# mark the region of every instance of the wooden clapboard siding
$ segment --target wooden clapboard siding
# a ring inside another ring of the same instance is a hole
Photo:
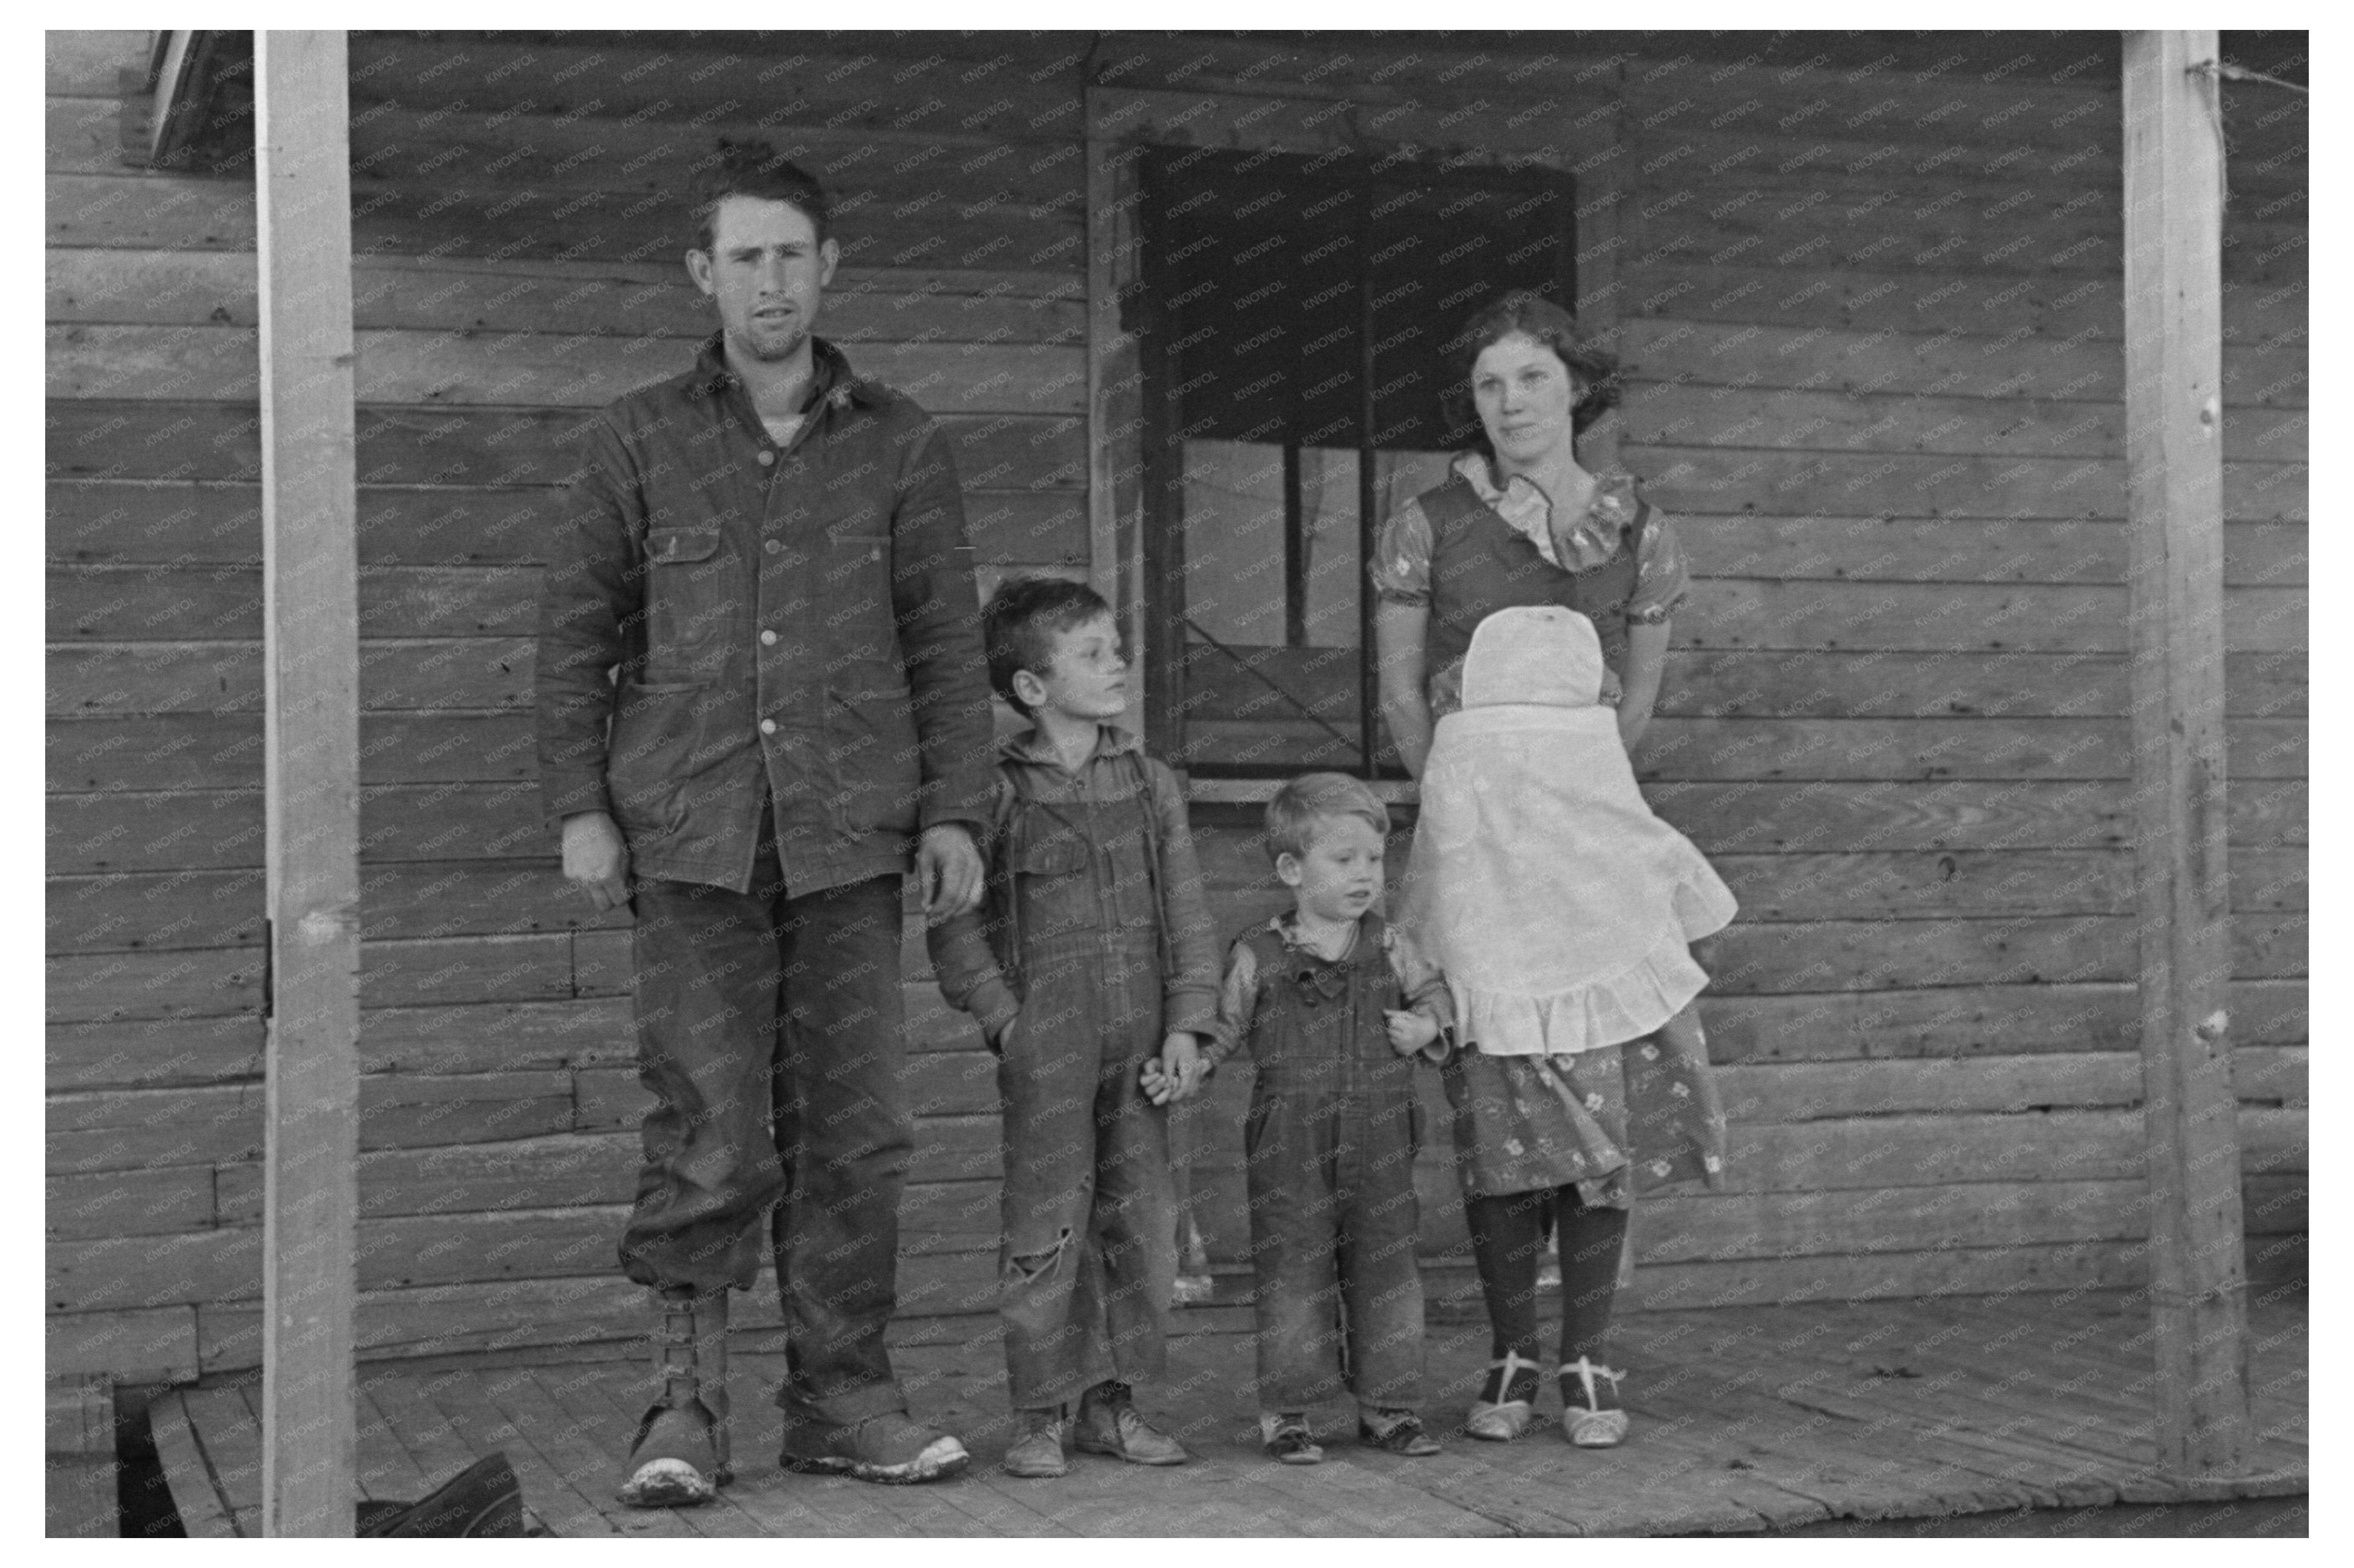
[[[637,1087],[623,921],[590,916],[558,882],[534,790],[528,711],[537,562],[601,403],[684,367],[710,319],[679,264],[687,164],[714,134],[762,133],[826,174],[846,255],[825,326],[860,370],[902,387],[938,413],[966,483],[967,519],[986,574],[1086,566],[1081,193],[1073,57],[979,120],[902,96],[881,126],[835,56],[793,97],[810,123],[787,125],[776,79],[753,102],[731,69],[641,72],[652,97],[542,102],[522,115],[452,108],[448,94],[508,96],[470,75],[525,58],[507,46],[358,37],[354,59],[363,668],[363,1346],[369,1351],[571,1333],[566,1301],[614,1334],[634,1330],[637,1298],[613,1274],[611,1247],[634,1181]],[[69,1362],[194,1372],[254,1361],[259,1202],[260,532],[253,207],[249,181],[151,174],[120,161],[122,126],[145,111],[82,53],[143,58],[144,36],[53,35],[48,192],[49,777],[52,1340]],[[995,1070],[968,1025],[930,1002],[909,1080],[921,1129],[907,1216],[910,1259],[973,1255],[955,1272],[917,1261],[902,1287],[915,1310],[968,1313],[985,1305],[994,1239]],[[180,1301],[171,1348],[107,1363],[94,1336],[129,1322],[114,1298]],[[170,1259],[169,1276],[135,1279],[141,1252]],[[526,75],[544,90],[578,50]],[[541,1290],[519,1320],[517,1287]]]
[[[2030,72],[1834,73],[1640,42],[1577,73],[1492,63],[1417,38],[1331,53],[1254,43],[1191,47],[1142,45],[1129,83],[1233,93],[1220,125],[1337,98],[1364,136],[1374,101],[1458,127],[1426,143],[1443,152],[1503,118],[1516,127],[1617,111],[1621,192],[1611,306],[1629,380],[1616,449],[1679,521],[1696,577],[1638,770],[1660,812],[1695,836],[1744,897],[1744,921],[1708,947],[1717,983],[1702,1005],[1756,1179],[1793,1192],[1670,1199],[1645,1215],[1646,1300],[1687,1299],[1720,1255],[1794,1263],[1726,1289],[1843,1292],[2037,1278],[2044,1245],[2140,1236],[2138,1143],[2126,1142],[2081,1204],[2029,1201],[2064,1169],[2034,1167],[2030,1104],[2137,1104],[2126,724],[2118,101],[2113,82],[2061,82]],[[2227,595],[2235,903],[2243,906],[2232,1018],[2251,1053],[2296,1049],[2305,1033],[2300,882],[2305,835],[2306,320],[2303,101],[2257,131],[2237,104],[2226,300]],[[1309,720],[1271,718],[1268,682],[1344,729],[1355,715],[1349,672],[1310,650],[1249,650],[1255,673],[1204,651],[1188,659],[1198,759],[1248,758],[1273,734],[1295,755],[1330,739]],[[1217,826],[1204,849],[1230,926],[1270,905],[1248,831]],[[1835,1192],[1787,1123],[1903,1137]],[[1994,1184],[1934,1170],[1941,1135],[2017,1150],[2035,1174],[2009,1202]],[[1952,1249],[1949,1266],[1853,1267],[1853,1254],[1929,1245]],[[1947,1056],[1968,1067],[1950,1079],[1873,1079],[1860,1067],[1917,1072]],[[2253,1232],[2302,1211],[2275,1202]],[[2131,1139],[2138,1112],[2099,1125]]]
[[[685,175],[714,135],[763,134],[836,187],[845,256],[826,326],[861,367],[917,389],[954,443],[983,574],[1094,567],[1087,526],[1084,69],[1173,140],[1420,148],[1490,163],[1540,156],[1613,116],[1620,202],[1606,286],[1630,385],[1607,436],[1680,524],[1696,577],[1638,769],[1655,805],[1719,862],[1748,915],[1702,953],[1718,981],[1702,1004],[1741,1157],[1729,1191],[1661,1197],[1639,1222],[1638,1305],[2135,1284],[2142,1277],[2125,665],[2117,92],[2067,46],[1927,37],[1890,64],[1854,42],[1598,35],[1502,47],[1439,39],[950,36],[806,37],[383,34],[354,39],[365,868],[361,1348],[370,1357],[633,1335],[643,1304],[610,1262],[636,1160],[627,931],[562,897],[531,787],[531,577],[599,401],[678,367],[708,319],[678,268]],[[259,469],[250,185],[124,167],[120,66],[143,58],[144,34],[48,35],[49,1090],[50,1370],[181,1377],[258,1360],[260,949],[249,934],[260,853]],[[2307,290],[2306,110],[2232,83],[2225,280],[2227,673],[2237,968],[2231,990],[2251,1230],[2273,1269],[2301,1267],[2304,1194]],[[918,1143],[907,1202],[901,1339],[948,1338],[991,1298],[1000,1159],[993,1062],[930,983],[911,929],[907,987]],[[1177,1130],[1213,1258],[1243,1256],[1239,1063]],[[1204,810],[1198,834],[1222,932],[1277,905],[1246,813]],[[1237,750],[1267,733],[1259,681],[1200,659],[1190,688]],[[1419,1162],[1427,1254],[1460,1255],[1462,1220],[1442,1136]],[[1277,650],[1257,667],[1330,718],[1353,715],[1345,679]],[[776,1297],[764,1280],[747,1326],[773,1331]]]

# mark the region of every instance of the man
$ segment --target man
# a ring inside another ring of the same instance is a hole
[[[721,324],[689,373],[620,398],[601,415],[545,579],[537,685],[538,751],[546,809],[561,824],[563,873],[601,909],[631,905],[641,1076],[652,1093],[637,1199],[620,1246],[624,1272],[661,1293],[663,1330],[653,1341],[663,1393],[639,1425],[620,1496],[646,1508],[706,1502],[728,1473],[725,1349],[726,1292],[755,1283],[760,1213],[769,1207],[789,1347],[783,1465],[884,1481],[928,1481],[967,1464],[959,1440],[911,1421],[883,1343],[895,1304],[897,1211],[913,1139],[902,1086],[901,898],[911,843],[928,918],[941,920],[978,903],[983,874],[970,831],[986,821],[992,738],[970,558],[947,438],[912,400],[854,375],[839,350],[812,335],[839,255],[817,181],[763,147],[723,144],[717,165],[697,182],[697,241],[684,260]]]

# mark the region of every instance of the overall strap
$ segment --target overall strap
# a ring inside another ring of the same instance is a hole
[[[1152,789],[1152,779],[1141,748],[1123,753],[1134,777],[1135,799],[1139,801],[1147,851],[1146,862],[1154,910],[1159,967],[1164,987],[1169,980],[1172,956],[1168,907],[1164,898],[1165,878],[1156,800]]]

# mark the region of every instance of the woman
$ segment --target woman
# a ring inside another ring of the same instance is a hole
[[[1512,292],[1484,309],[1469,323],[1458,345],[1479,429],[1472,450],[1457,457],[1448,480],[1395,512],[1382,530],[1371,570],[1377,594],[1376,637],[1383,713],[1408,770],[1419,779],[1435,719],[1457,705],[1461,661],[1479,619],[1506,606],[1558,603],[1578,610],[1596,624],[1606,670],[1603,701],[1617,709],[1621,735],[1631,749],[1647,726],[1657,697],[1673,616],[1688,583],[1673,527],[1637,496],[1634,477],[1620,469],[1591,473],[1578,463],[1574,439],[1618,400],[1613,357],[1581,343],[1569,313],[1532,293]]]
[[[1421,779],[1436,719],[1460,707],[1464,658],[1479,621],[1502,608],[1556,604],[1592,621],[1604,664],[1599,691],[1629,749],[1645,729],[1659,690],[1670,617],[1685,593],[1686,575],[1671,526],[1638,497],[1630,474],[1588,471],[1576,459],[1575,437],[1616,401],[1615,361],[1581,343],[1568,313],[1533,294],[1511,293],[1484,309],[1468,325],[1459,344],[1480,438],[1452,464],[1448,480],[1399,510],[1384,528],[1371,568],[1377,594],[1376,637],[1384,714],[1409,770]],[[1475,1047],[1452,1054],[1446,1070],[1471,1241],[1493,1327],[1495,1358],[1466,1427],[1471,1436],[1506,1441],[1526,1430],[1540,1383],[1535,1279],[1547,1238],[1558,1224],[1564,1306],[1559,1357],[1565,1434],[1578,1446],[1608,1446],[1623,1440],[1628,1422],[1603,1351],[1636,1181],[1722,1171],[1723,1130],[1696,1027],[1686,1036],[1502,1054]]]

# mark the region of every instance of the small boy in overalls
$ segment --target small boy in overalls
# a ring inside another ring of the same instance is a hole
[[[1423,1298],[1417,1262],[1418,1209],[1412,1168],[1423,1137],[1414,1075],[1417,1058],[1442,1061],[1451,1032],[1452,1002],[1442,978],[1373,908],[1382,896],[1388,810],[1364,782],[1336,773],[1310,773],[1287,783],[1267,805],[1266,848],[1294,906],[1234,941],[1224,978],[1212,1065],[1246,1044],[1257,1072],[1244,1137],[1254,1262],[1262,1443],[1272,1457],[1293,1465],[1320,1461],[1307,1410],[1348,1390],[1357,1398],[1360,1442],[1395,1454],[1426,1457],[1441,1451],[1418,1417],[1424,1345]]]
[[[1020,1478],[1066,1474],[1066,1445],[1144,1465],[1183,1464],[1188,1451],[1136,1411],[1129,1384],[1164,1373],[1166,1325],[1177,1269],[1175,1197],[1167,1136],[1167,1106],[1193,1096],[1206,1070],[1200,1045],[1215,1029],[1216,953],[1176,775],[1112,722],[1126,709],[1126,666],[1110,606],[1086,586],[1049,577],[1007,582],[983,609],[983,633],[993,689],[1033,725],[1001,746],[983,908],[932,928],[928,941],[939,985],[949,1003],[975,1015],[999,1061],[1005,1158],[999,1304],[1016,1428],[1002,1467]]]

